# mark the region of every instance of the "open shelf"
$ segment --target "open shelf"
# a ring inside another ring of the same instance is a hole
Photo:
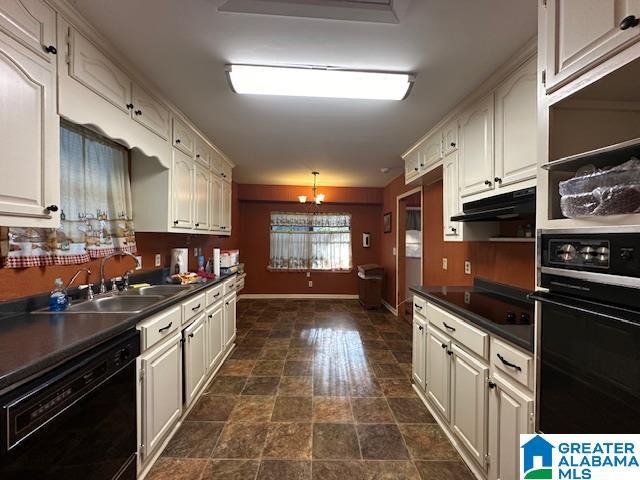
[[[634,139],[589,151],[561,158],[542,165],[541,167],[549,171],[575,171],[582,165],[589,163],[599,168],[606,166],[610,166],[614,163],[622,163],[633,156],[640,157],[640,138],[634,138]]]
[[[490,237],[489,240],[491,242],[516,243],[535,243],[535,237]]]

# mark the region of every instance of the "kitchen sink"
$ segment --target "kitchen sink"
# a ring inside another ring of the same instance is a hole
[[[62,312],[54,312],[44,309],[32,312],[38,314],[69,314],[92,313],[138,313],[166,298],[165,296],[157,295],[136,296],[120,295],[107,295],[109,296],[97,297],[93,300],[70,304],[68,309]]]
[[[156,285],[137,288],[131,288],[119,295],[126,296],[159,296],[168,297],[181,294],[197,288],[199,286],[194,284],[195,285]]]

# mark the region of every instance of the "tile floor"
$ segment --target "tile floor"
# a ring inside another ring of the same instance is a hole
[[[348,479],[357,480],[473,480],[471,474],[411,387],[411,327],[385,312],[364,310],[353,300],[243,300],[238,303],[238,337],[236,349],[222,367],[149,474],[147,479],[302,480]]]

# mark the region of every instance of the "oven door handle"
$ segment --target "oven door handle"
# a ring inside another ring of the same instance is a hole
[[[640,313],[617,307],[605,305],[576,298],[562,296],[544,292],[537,291],[528,295],[529,299],[590,315],[608,319],[609,320],[616,321],[640,327],[639,321],[630,321],[629,318],[634,317],[640,321]]]

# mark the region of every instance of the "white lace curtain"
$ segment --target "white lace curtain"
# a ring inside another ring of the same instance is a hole
[[[82,127],[65,123],[60,126],[60,168],[61,186],[60,191],[61,225],[59,229],[11,228],[2,232],[2,249],[6,267],[17,268],[36,266],[78,264],[118,251],[136,252],[136,247],[132,216],[132,204],[128,164],[128,153],[125,148],[107,140]]]
[[[352,268],[351,241],[351,214],[293,213],[272,212],[271,217],[270,259],[269,268],[275,270],[300,271],[305,270],[348,271]]]

